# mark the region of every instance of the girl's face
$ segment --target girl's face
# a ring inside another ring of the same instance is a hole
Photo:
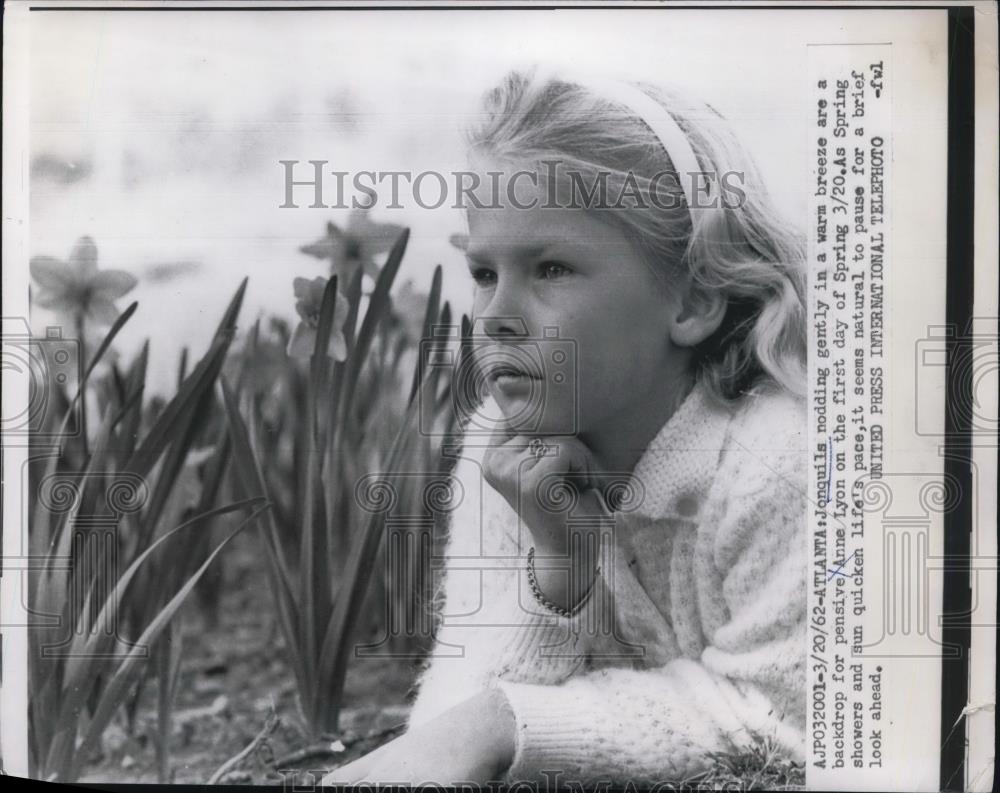
[[[690,351],[671,342],[671,312],[677,302],[618,228],[600,220],[595,214],[572,208],[519,209],[508,201],[501,207],[469,208],[468,268],[475,282],[474,316],[475,358],[486,378],[486,386],[512,429],[520,433],[574,435],[605,431],[626,422],[642,422],[644,415],[662,415],[662,401],[684,387]],[[539,206],[545,201],[544,190],[521,186],[528,180],[520,179],[516,198],[522,206],[536,197]]]

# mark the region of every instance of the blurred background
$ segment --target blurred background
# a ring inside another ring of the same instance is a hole
[[[461,133],[483,94],[510,67],[534,62],[582,64],[613,75],[663,79],[704,97],[742,130],[781,205],[792,215],[803,212],[805,136],[798,83],[805,50],[787,15],[777,27],[767,13],[702,14],[652,11],[438,12],[311,11],[159,13],[118,10],[114,12],[47,12],[31,14],[30,254],[66,259],[76,239],[87,234],[97,242],[100,268],[127,270],[140,284],[119,307],[136,298],[140,306],[119,346],[130,356],[146,336],[152,339],[148,388],[159,393],[172,387],[180,348],[205,349],[219,315],[241,278],[249,276],[243,320],[261,316],[295,317],[291,278],[328,275],[328,264],[299,252],[301,245],[322,237],[327,220],[345,226],[348,211],[308,208],[308,188],[297,190],[298,209],[279,209],[284,197],[282,158],[302,161],[295,178],[308,178],[310,159],[329,160],[328,170],[450,170],[464,167]],[[403,191],[404,209],[386,209],[383,197],[371,219],[412,227],[412,236],[396,290],[411,279],[425,292],[436,263],[444,267],[443,292],[459,316],[471,303],[471,285],[461,255],[447,240],[465,226],[461,211],[422,209]],[[36,307],[31,321],[36,334],[60,318]],[[816,13],[802,23],[819,29]]]

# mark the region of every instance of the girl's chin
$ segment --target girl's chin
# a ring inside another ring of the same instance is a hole
[[[565,422],[560,420],[561,412],[554,410],[554,406],[544,406],[537,397],[533,399],[506,394],[490,388],[489,394],[494,400],[509,430],[518,434],[532,435],[537,434],[558,434],[558,427],[565,427]]]

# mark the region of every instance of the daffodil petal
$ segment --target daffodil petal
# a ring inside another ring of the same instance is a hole
[[[320,308],[323,304],[323,293],[326,288],[327,279],[321,276],[315,280],[309,283],[309,288],[305,296],[302,301],[303,305],[310,314],[318,315]]]
[[[345,237],[344,233],[337,225],[329,221],[327,223],[327,237],[328,239],[340,241]]]
[[[321,308],[322,301],[329,279],[321,276],[316,276],[309,285],[309,299],[317,311]]]
[[[357,259],[350,259],[342,258],[335,262],[335,271],[338,278],[338,284],[349,284],[360,263]]]
[[[301,320],[308,321],[315,313],[316,309],[305,299],[296,300],[295,307],[296,311]]]
[[[301,246],[299,250],[303,253],[318,259],[326,260],[332,257],[334,253],[334,249],[332,244],[324,239],[320,241]]]
[[[112,300],[122,297],[133,289],[138,283],[138,279],[130,273],[120,270],[105,270],[96,272],[90,282],[95,295]]]
[[[328,346],[327,355],[338,361],[344,361],[347,356],[346,340],[342,332],[339,330],[331,334]]]
[[[79,239],[75,245],[70,255],[70,264],[74,266],[81,275],[89,277],[97,271],[97,258],[98,254],[96,245],[92,238],[85,236]]]
[[[94,295],[89,301],[87,307],[87,315],[91,317],[100,324],[109,326],[116,321],[120,313],[112,301],[102,296]]]
[[[32,300],[36,305],[40,307],[72,314],[75,311],[79,311],[80,307],[79,303],[70,292],[65,291],[55,292],[42,289],[37,294],[32,296]]]
[[[380,224],[370,223],[364,234],[358,234],[362,259],[389,251],[404,231],[404,226],[388,223]]]
[[[293,288],[294,296],[300,300],[304,299],[308,296],[310,281],[303,277],[297,277],[293,279]]]
[[[56,292],[72,288],[76,282],[74,275],[67,264],[53,257],[43,256],[34,256],[30,261],[30,274],[41,287]]]
[[[377,280],[381,268],[376,264],[372,258],[368,257],[363,262],[363,267],[365,274],[369,276],[373,280]]]
[[[303,323],[299,323],[295,329],[289,344],[287,352],[289,356],[297,358],[310,358],[314,350],[316,339],[316,331]]]
[[[300,247],[300,251],[313,257],[325,260],[343,255],[345,247],[345,235],[334,223],[327,222],[327,235],[312,243]]]
[[[335,302],[334,313],[334,328],[342,328],[346,321],[350,306],[349,302],[342,292],[338,289]]]

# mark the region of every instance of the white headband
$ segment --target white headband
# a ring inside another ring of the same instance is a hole
[[[659,103],[638,88],[626,82],[601,77],[572,75],[562,78],[569,82],[575,83],[592,91],[608,101],[616,102],[624,106],[641,119],[654,133],[662,145],[674,167],[678,181],[683,189],[689,213],[694,222],[693,210],[696,205],[694,198],[694,176],[703,172],[687,136],[670,113]]]

